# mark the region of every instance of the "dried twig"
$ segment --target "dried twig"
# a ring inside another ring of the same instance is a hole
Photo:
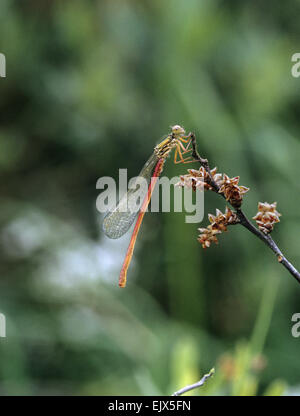
[[[239,220],[237,223],[240,224],[248,230],[262,241],[276,254],[278,262],[282,264],[291,274],[297,281],[300,285],[300,274],[298,270],[288,261],[276,244],[270,235],[261,231],[252,224],[246,216],[240,207],[236,207],[231,203]],[[207,183],[212,187],[214,191],[219,193],[221,187],[214,181],[209,164],[207,159],[203,159],[198,153],[195,135],[190,132],[189,137],[191,138],[192,146],[192,155],[195,160],[199,161],[201,166],[204,168],[208,175]],[[223,193],[219,194],[225,197]]]
[[[189,385],[183,388],[172,394],[172,396],[179,396],[187,392],[202,386],[206,381],[209,378],[214,375],[215,371],[214,368],[212,368],[209,373],[205,374],[199,381],[191,385]]]

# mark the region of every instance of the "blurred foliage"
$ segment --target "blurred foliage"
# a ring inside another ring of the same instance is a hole
[[[128,236],[110,242],[101,232],[101,216],[95,209],[97,178],[110,175],[118,180],[118,168],[128,168],[129,177],[136,175],[160,138],[177,122],[197,134],[200,153],[229,176],[240,175],[242,184],[252,188],[245,198],[245,211],[251,217],[255,215],[258,201],[277,201],[282,216],[273,237],[294,264],[300,266],[299,240],[299,115],[300,81],[291,77],[291,55],[299,50],[300,27],[298,20],[300,5],[298,1],[249,2],[216,0],[187,1],[60,0],[0,0],[0,50],[7,58],[7,78],[0,80],[0,171],[1,175],[0,246],[1,251],[0,310],[7,318],[7,338],[0,338],[0,394],[170,394],[184,385],[194,383],[213,366],[217,374],[193,394],[300,394],[299,340],[291,336],[291,315],[299,310],[299,289],[292,277],[278,265],[269,249],[242,228],[235,227],[220,238],[220,244],[204,251],[197,242],[197,225],[184,223],[184,213],[146,214],[129,277],[128,287],[122,291],[117,286],[118,273],[128,242]],[[212,193],[205,196],[205,214],[224,208],[224,201]],[[163,173],[169,177],[184,173],[185,167],[173,165],[170,160]]]

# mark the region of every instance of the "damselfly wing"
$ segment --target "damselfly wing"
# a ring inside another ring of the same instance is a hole
[[[153,153],[145,164],[140,173],[133,183],[130,186],[126,194],[122,196],[115,208],[107,212],[103,221],[103,230],[106,236],[112,239],[117,239],[121,237],[129,230],[140,210],[136,202],[140,200],[140,208],[147,194],[152,175],[159,159],[155,153]],[[143,183],[148,186],[141,186]],[[144,179],[144,182],[139,180]]]

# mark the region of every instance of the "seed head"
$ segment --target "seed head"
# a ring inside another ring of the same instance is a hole
[[[241,206],[244,194],[249,191],[249,188],[248,188],[244,186],[240,186],[238,185],[239,181],[239,176],[233,178],[229,178],[229,176],[225,174],[223,174],[223,178],[220,184],[219,194],[220,193],[224,194],[226,200],[230,202],[230,204],[236,208],[238,208]]]
[[[265,233],[269,233],[273,230],[274,226],[274,224],[280,222],[279,217],[282,215],[276,210],[277,202],[270,204],[266,202],[264,203],[259,202],[258,205],[258,212],[253,218],[256,222],[260,230]]]
[[[198,240],[204,249],[209,248],[212,242],[213,242],[218,245],[218,241],[216,235],[221,233],[221,231],[216,229],[213,229],[211,225],[210,225],[206,228],[199,228],[200,234],[198,238]]]
[[[188,169],[188,174],[180,176],[180,181],[175,185],[184,187],[191,188],[195,191],[197,189],[201,189],[204,187],[205,190],[212,190],[213,188],[210,184],[210,179],[209,175],[205,169],[201,166],[199,170],[193,169]],[[222,174],[218,173],[216,167],[211,170],[212,177],[215,182],[219,185],[222,178]]]

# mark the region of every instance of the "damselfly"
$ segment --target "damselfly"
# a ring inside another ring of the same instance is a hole
[[[162,171],[166,160],[172,149],[175,148],[174,163],[189,163],[194,161],[191,156],[183,157],[193,150],[190,148],[191,140],[191,135],[186,135],[185,131],[180,125],[176,125],[171,128],[171,133],[160,143],[155,147],[153,153],[145,164],[136,181],[129,187],[128,191],[120,200],[116,207],[105,215],[103,223],[103,228],[104,232],[109,238],[116,239],[124,235],[129,229],[133,223],[137,215],[138,216],[131,238],[120,274],[119,281],[119,287],[125,287],[127,272],[132,256],[137,236],[145,213],[151,198],[156,182]],[[136,200],[136,194],[140,188],[138,184],[138,178],[142,178],[147,181],[147,187],[141,196],[142,204],[139,210],[134,209]]]

